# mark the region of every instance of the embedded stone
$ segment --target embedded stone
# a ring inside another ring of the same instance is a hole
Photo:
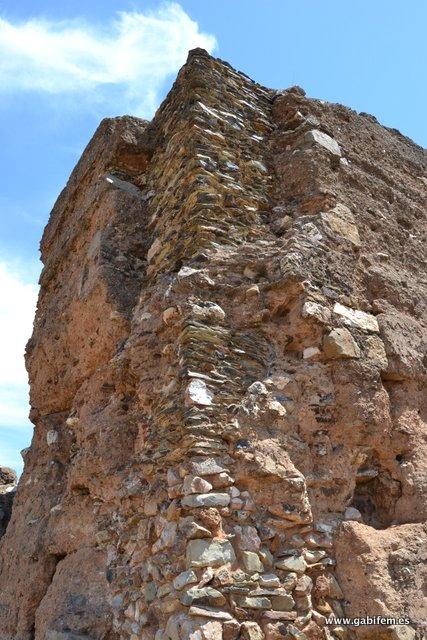
[[[291,611],[295,604],[294,600],[291,595],[287,594],[279,594],[281,595],[276,595],[271,598],[271,604],[273,609],[279,611]]]
[[[220,322],[224,320],[226,314],[222,308],[218,304],[211,302],[205,302],[193,305],[192,310],[193,315],[202,321],[213,321]]]
[[[200,630],[203,640],[223,640],[223,635],[222,630],[223,628],[221,622],[216,620],[214,621],[210,621],[201,626],[199,630]],[[191,640],[191,635],[189,639]]]
[[[271,604],[270,600],[266,597],[257,597],[246,596],[238,598],[238,605],[244,608],[255,609],[271,609]]]
[[[282,620],[291,621],[297,619],[297,613],[293,611],[287,612],[283,611],[270,610],[263,613],[263,618],[274,621]]]
[[[242,527],[235,527],[236,535],[240,549],[246,551],[257,551],[261,545],[261,541],[258,534],[257,529],[252,526],[246,525]]]
[[[145,599],[147,603],[153,601],[156,596],[157,592],[157,587],[155,583],[154,582],[150,582],[146,585],[145,590]]]
[[[276,574],[270,573],[266,574],[261,574],[259,577],[259,582],[260,586],[268,588],[280,587],[280,580],[279,578]]]
[[[247,391],[250,395],[257,396],[266,396],[268,395],[268,391],[264,384],[260,381],[256,381],[253,383],[248,387]]]
[[[197,586],[200,588],[205,585],[209,583],[213,578],[215,574],[213,569],[212,567],[208,567],[203,573]]]
[[[214,588],[205,586],[201,588],[197,587],[192,587],[186,590],[181,596],[181,603],[187,606],[194,604],[192,603],[207,604],[217,606],[225,605],[226,599],[222,593]]]
[[[204,527],[193,521],[191,516],[190,516],[179,521],[179,530],[184,534],[187,539],[195,539],[208,538],[212,537],[211,531],[205,527]]]
[[[161,248],[161,243],[159,239],[156,239],[150,247],[147,252],[147,262],[151,262],[152,258],[158,253]]]
[[[219,493],[211,492],[213,493],[197,494],[191,494],[181,499],[181,505],[192,508],[207,507],[213,507],[217,506],[224,507],[229,505],[231,499],[228,493]]]
[[[303,351],[303,359],[311,359],[315,357],[320,354],[320,352],[319,348],[314,346],[306,347]]]
[[[389,364],[384,344],[380,337],[376,335],[367,336],[365,344],[367,353],[366,352],[367,357],[372,361],[374,365],[378,366],[381,371],[386,371]]]
[[[167,522],[163,528],[159,538],[152,546],[152,552],[157,553],[162,550],[172,547],[175,543],[177,530],[177,524],[174,522]]]
[[[220,566],[223,564],[235,562],[235,554],[232,546],[228,540],[210,540],[198,539],[187,542],[186,554],[187,566],[194,567]]]
[[[312,550],[306,550],[304,553],[304,558],[308,564],[313,564],[317,562],[326,556],[326,552],[324,550],[318,549],[314,549]]]
[[[242,558],[243,564],[245,568],[249,573],[262,572],[264,571],[264,567],[259,557],[256,553],[249,551],[242,551]]]
[[[190,616],[195,616],[206,617],[221,620],[229,621],[233,620],[233,616],[227,612],[209,607],[195,606],[191,606],[188,612]]]
[[[326,307],[320,304],[313,301],[306,301],[302,308],[302,317],[307,318],[314,318],[319,322],[323,324],[327,324],[331,317],[331,311]]]
[[[202,493],[206,493],[210,491],[213,487],[211,483],[202,478],[198,476],[185,476],[182,488],[184,494]]]
[[[256,622],[252,621],[246,621],[242,623],[240,631],[240,637],[246,640],[264,640],[264,634],[261,628]]]
[[[173,585],[176,590],[180,590],[187,585],[192,583],[196,583],[198,580],[197,574],[192,570],[188,570],[180,573],[173,581]]]
[[[163,311],[162,318],[164,323],[168,326],[170,326],[174,324],[180,316],[180,312],[178,308],[174,307],[169,307]]]
[[[411,627],[407,625],[393,625],[391,628],[391,633],[390,640],[416,640],[416,631]]]
[[[379,327],[377,319],[371,314],[358,310],[347,307],[337,302],[333,308],[333,312],[340,317],[344,323],[366,331],[379,333]]]
[[[307,567],[307,564],[305,560],[302,556],[290,556],[280,560],[275,563],[276,568],[300,574],[304,573]]]
[[[296,596],[303,595],[310,593],[312,589],[313,583],[312,579],[307,575],[302,575],[297,581],[294,591]]]
[[[233,619],[234,620],[223,622],[223,640],[237,640],[240,630],[240,624],[237,620]]]
[[[364,521],[362,515],[359,510],[353,507],[349,507],[344,511],[344,516],[345,520],[355,520],[360,522]]]
[[[181,481],[180,477],[176,471],[170,468],[167,471],[166,477],[167,483],[169,487],[174,486],[180,483]]]
[[[308,131],[303,135],[302,140],[296,142],[297,146],[299,144],[302,148],[307,147],[311,147],[317,145],[321,147],[327,151],[334,156],[341,157],[341,150],[339,145],[334,138],[323,132],[317,129],[313,129]]]
[[[154,516],[157,514],[158,506],[157,501],[155,500],[147,500],[144,504],[144,514],[147,516]]]
[[[55,430],[49,430],[46,434],[46,441],[49,446],[53,445],[54,444],[58,441],[58,432]]]
[[[360,349],[350,332],[344,328],[335,328],[323,339],[323,350],[326,357],[330,359],[353,358],[359,358],[361,354]]]
[[[360,238],[353,214],[352,213],[349,208],[342,204],[337,204],[334,208],[326,212],[320,214],[322,220],[327,228],[335,234],[351,242],[355,247],[359,247],[361,244]]]
[[[208,388],[204,380],[198,379],[193,379],[188,385],[186,391],[186,405],[197,405],[208,406],[213,403],[213,394]]]
[[[206,457],[204,459],[191,462],[191,468],[194,474],[194,475],[201,476],[212,475],[219,474],[223,472],[228,472],[225,468],[213,458]]]

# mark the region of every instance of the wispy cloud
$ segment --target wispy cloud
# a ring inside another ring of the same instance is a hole
[[[33,91],[46,92],[50,94],[78,94],[99,101],[112,99],[126,110],[130,110],[137,115],[150,116],[158,101],[158,93],[167,77],[175,73],[185,60],[188,50],[195,47],[202,47],[211,52],[215,47],[215,38],[211,35],[200,32],[197,22],[193,21],[177,3],[165,3],[155,11],[143,13],[139,12],[120,12],[107,26],[94,26],[78,20],[54,22],[43,19],[34,19],[14,24],[0,17],[0,92]]]

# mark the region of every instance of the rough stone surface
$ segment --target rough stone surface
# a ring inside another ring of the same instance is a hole
[[[16,489],[17,478],[16,474],[13,470],[6,467],[0,467],[0,538],[4,533],[5,531],[11,516],[13,499],[15,495]]]
[[[426,606],[423,600],[426,504],[425,373],[426,320],[425,243],[425,152],[396,131],[382,127],[370,116],[305,96],[297,86],[281,92],[267,89],[200,50],[194,50],[151,123],[129,116],[102,121],[57,201],[41,242],[43,269],[37,314],[26,356],[31,386],[31,418],[35,427],[7,529],[0,541],[0,640],[236,640],[240,638],[302,640],[422,640]],[[325,624],[330,616],[408,615],[411,624],[384,628]]]
[[[349,331],[344,328],[339,329],[333,329],[324,339],[323,344],[323,348],[326,358],[356,358],[360,357],[360,350],[356,342]]]

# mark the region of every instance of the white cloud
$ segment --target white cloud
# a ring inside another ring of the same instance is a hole
[[[212,35],[201,33],[198,26],[177,3],[165,3],[154,12],[121,12],[106,26],[92,26],[77,20],[56,22],[40,19],[32,19],[15,25],[0,17],[0,91],[9,92],[34,90],[54,94],[80,93],[84,97],[103,102],[111,99],[138,115],[151,116],[158,100],[158,93],[165,79],[176,72],[185,61],[189,48],[202,47],[211,52],[215,47],[215,39]]]
[[[24,357],[25,345],[31,334],[37,298],[38,285],[27,281],[23,274],[5,262],[0,262],[0,351],[1,355],[0,378],[0,426],[18,425],[27,420],[28,410],[28,399],[27,376],[24,363]],[[28,274],[33,279],[34,273]]]

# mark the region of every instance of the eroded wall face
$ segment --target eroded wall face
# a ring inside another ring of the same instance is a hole
[[[56,205],[42,244],[45,267],[34,334],[28,349],[35,433],[18,491],[13,517],[1,546],[0,640],[184,640],[386,638],[409,640],[422,637],[423,599],[422,549],[425,544],[425,460],[422,344],[425,339],[421,227],[425,189],[422,151],[405,138],[343,107],[308,99],[296,88],[279,93],[261,87],[223,63],[196,50],[178,76],[173,89],[151,123],[126,118],[103,122]],[[326,619],[344,616],[409,616],[412,624],[353,628]]]

